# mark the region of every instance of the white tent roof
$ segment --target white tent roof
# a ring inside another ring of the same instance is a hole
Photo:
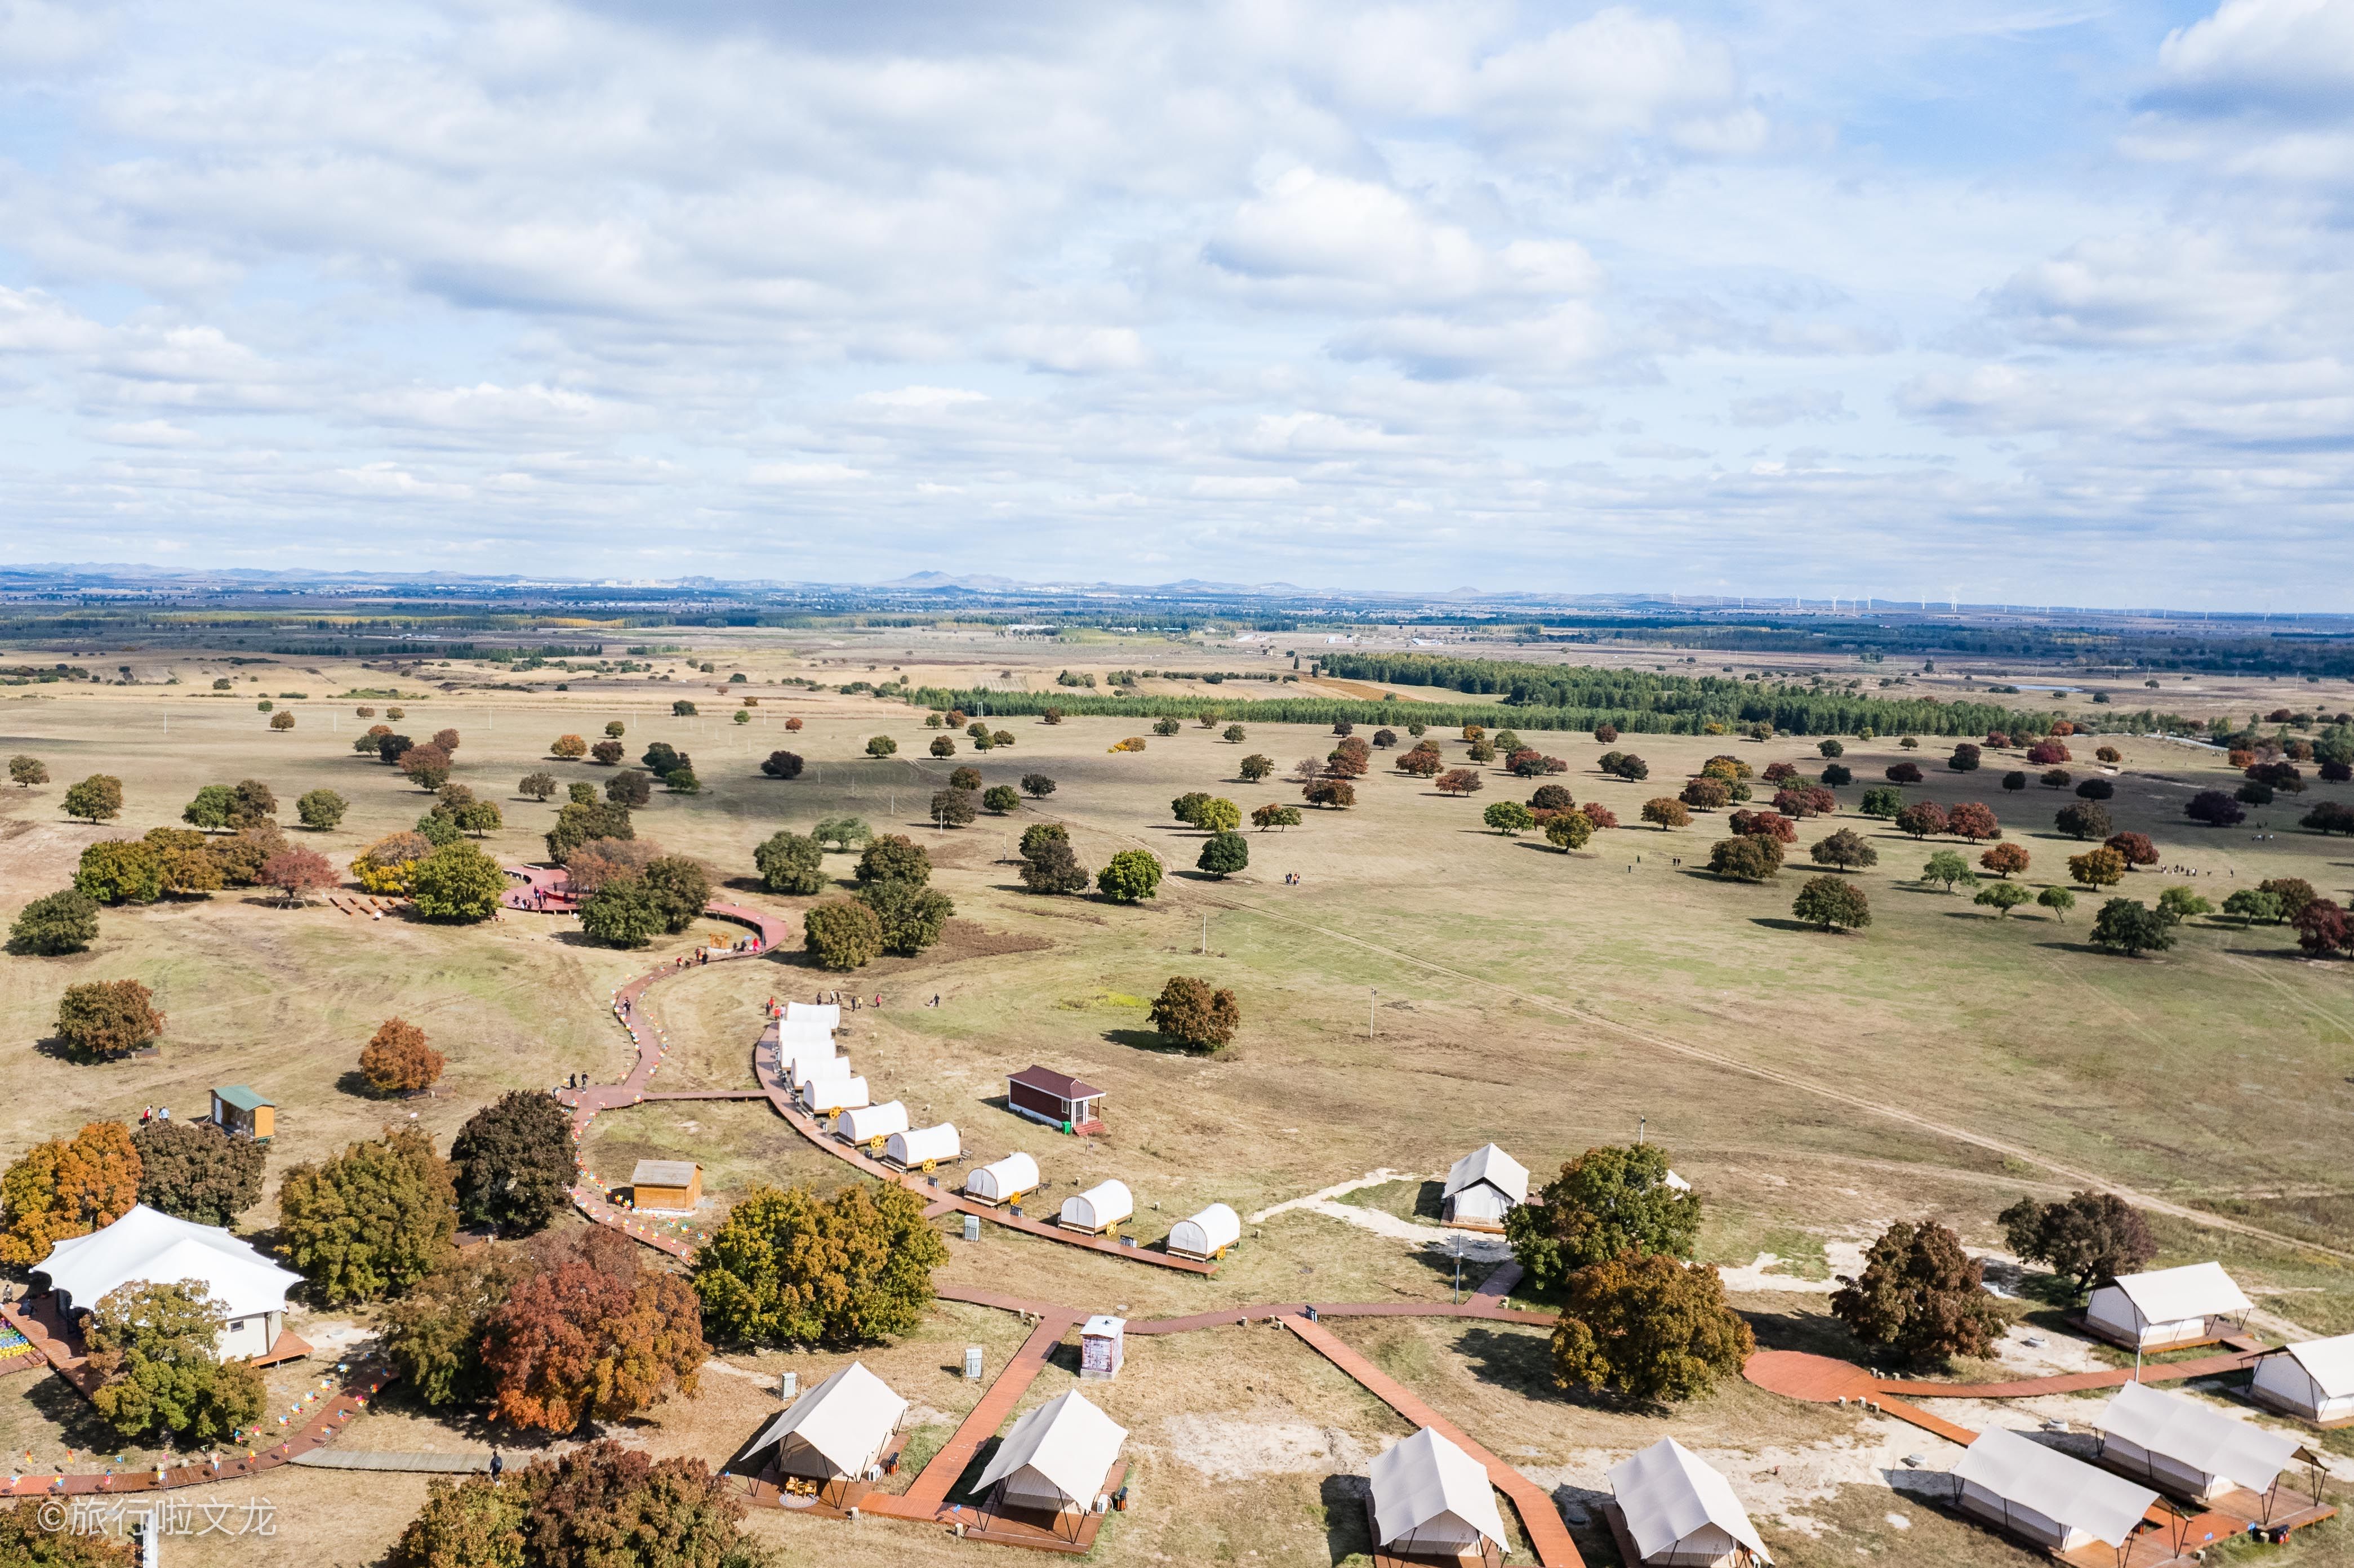
[[[790,1001],[786,1006],[785,1022],[789,1024],[807,1021],[813,1022],[830,1030],[839,1028],[841,1011],[839,1004],[806,1004]]]
[[[2294,1438],[2243,1422],[2194,1401],[2137,1383],[2124,1385],[2093,1423],[2096,1429],[2211,1476],[2221,1476],[2260,1492],[2294,1459],[2300,1446]]]
[[[2158,1494],[2002,1427],[1989,1427],[1968,1447],[1951,1473],[2070,1529],[2082,1530],[2112,1546],[2122,1545]]]
[[[1692,1184],[1671,1168],[1667,1171],[1663,1182],[1670,1188],[1678,1192],[1688,1192],[1692,1190]]]
[[[1501,1191],[1516,1203],[1526,1202],[1529,1185],[1529,1174],[1525,1168],[1491,1141],[1459,1160],[1451,1168],[1444,1186],[1444,1195],[1450,1195],[1483,1181]]]
[[[109,1292],[128,1282],[166,1284],[195,1278],[225,1305],[231,1319],[284,1309],[287,1289],[302,1282],[302,1277],[275,1265],[249,1245],[221,1229],[182,1221],[139,1203],[112,1224],[90,1234],[59,1241],[37,1268],[80,1308],[93,1308]]]
[[[1129,1434],[1074,1390],[1060,1395],[1023,1416],[1008,1433],[979,1480],[983,1489],[1023,1468],[1032,1468],[1069,1499],[1081,1504],[1091,1502]]]
[[[2247,1310],[2253,1305],[2217,1261],[2118,1277],[2114,1282],[2148,1323],[2162,1323]]]
[[[960,1153],[960,1139],[953,1123],[943,1123],[933,1127],[902,1131],[889,1135],[886,1150],[890,1158],[905,1166],[928,1160],[952,1160]]]
[[[1613,1489],[1638,1551],[1647,1558],[1660,1554],[1696,1531],[1712,1524],[1768,1563],[1773,1560],[1724,1477],[1670,1438],[1664,1438],[1608,1470]]]
[[[836,1371],[771,1422],[746,1453],[758,1454],[796,1435],[841,1472],[854,1474],[880,1449],[909,1406],[907,1403],[857,1361]]]
[[[910,1123],[903,1102],[895,1100],[846,1112],[838,1132],[854,1143],[862,1143],[906,1131]]]
[[[2291,1344],[2279,1352],[2292,1357],[2317,1385],[2323,1398],[2331,1399],[2354,1394],[2354,1332],[2331,1338]]]
[[[1450,1514],[1499,1544],[1507,1540],[1486,1470],[1460,1448],[1427,1426],[1378,1455],[1368,1469],[1380,1544],[1397,1541],[1444,1514]]]

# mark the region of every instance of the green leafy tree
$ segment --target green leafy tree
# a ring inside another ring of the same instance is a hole
[[[2196,894],[2189,886],[2174,886],[2161,890],[2157,907],[2158,914],[2171,923],[2179,924],[2192,917],[2211,915],[2215,906],[2206,898]]]
[[[2033,895],[2024,887],[2016,883],[2006,880],[1996,882],[1980,890],[1974,898],[1975,905],[1995,908],[1999,917],[2007,917],[2013,909],[2032,900]]]
[[[1920,878],[1924,883],[1942,885],[1949,895],[1956,888],[1975,885],[1978,880],[1962,853],[1953,851],[1939,851],[1932,853],[1923,866]]]
[[[955,739],[944,735],[934,737],[930,742],[928,748],[930,755],[936,758],[944,758],[955,755],[957,748]]]
[[[2243,888],[2228,895],[2223,904],[2223,912],[2247,925],[2261,921],[2272,924],[2278,924],[2282,917],[2281,901],[2275,895],[2255,888]]]
[[[490,918],[498,909],[509,882],[496,860],[471,843],[458,842],[442,846],[417,864],[411,874],[410,895],[417,913],[430,920],[459,923],[476,923]]]
[[[1883,786],[1868,789],[1861,798],[1859,809],[1863,815],[1883,820],[1894,820],[1904,809],[1905,803],[1902,789]]]
[[[875,837],[865,845],[856,869],[856,878],[863,886],[884,882],[903,882],[920,886],[928,884],[932,868],[926,850],[905,835],[893,834]]]
[[[669,913],[662,897],[640,875],[621,874],[608,879],[578,906],[583,931],[595,940],[609,946],[628,948],[644,948],[668,928]]]
[[[577,780],[566,785],[567,803],[584,806],[594,806],[599,804],[599,796],[596,786],[588,782]]]
[[[100,903],[79,891],[69,889],[35,899],[22,909],[11,926],[8,950],[17,954],[50,956],[84,950],[98,936]]]
[[[1021,789],[1034,799],[1043,799],[1055,791],[1056,782],[1052,778],[1042,773],[1030,773],[1023,776],[1020,782]]]
[[[1025,828],[1019,845],[1019,853],[1023,859],[1034,858],[1045,844],[1057,842],[1068,845],[1068,831],[1062,823],[1049,822],[1035,822]]]
[[[226,1226],[261,1199],[267,1147],[244,1134],[231,1134],[211,1121],[195,1118],[158,1119],[145,1123],[132,1134],[139,1160],[138,1202],[165,1213],[203,1225]]]
[[[2080,1191],[2065,1200],[2041,1202],[2026,1197],[1997,1216],[2012,1253],[2026,1261],[2042,1264],[2072,1280],[2079,1296],[2087,1293],[2102,1280],[2142,1270],[2158,1256],[2158,1243],[2144,1215],[2114,1193]]]
[[[1841,827],[1811,846],[1808,853],[1815,863],[1844,870],[1864,869],[1876,865],[1879,859],[1876,846],[1851,830]]]
[[[610,803],[584,802],[575,800],[560,810],[556,822],[544,836],[549,860],[562,864],[577,848],[595,839],[634,840],[635,832],[629,809]]]
[[[1756,1346],[1749,1326],[1725,1304],[1722,1281],[1713,1268],[1687,1266],[1670,1255],[1629,1254],[1580,1269],[1571,1278],[1563,1313],[1552,1337],[1551,1351],[1556,1385],[1597,1393],[1625,1404],[1647,1405],[1690,1399],[1734,1375]]]
[[[674,716],[696,716],[698,710],[696,705],[693,700],[678,699],[673,703],[673,713]]]
[[[162,1034],[166,1016],[153,1006],[153,993],[139,981],[125,980],[69,985],[60,998],[55,1023],[56,1033],[70,1054],[82,1060],[101,1060],[122,1057]]]
[[[1213,798],[1202,791],[1192,791],[1175,798],[1171,804],[1171,814],[1179,822],[1191,826],[1199,826],[1199,813]]]
[[[1197,863],[1198,869],[1222,879],[1225,876],[1246,869],[1249,863],[1249,848],[1247,840],[1236,832],[1222,831],[1204,841]]]
[[[2146,951],[2162,951],[2173,946],[2176,938],[2170,923],[2157,912],[2135,900],[2119,897],[2107,900],[2097,914],[2091,933],[2094,943],[2135,958]]]
[[[1779,842],[1772,833],[1754,833],[1720,841],[1712,849],[1708,869],[1721,878],[1758,884],[1778,874],[1783,858]]]
[[[2318,897],[2318,894],[2310,883],[2301,878],[2283,877],[2266,879],[2258,884],[2257,891],[2274,895],[2279,906],[2282,921],[2294,921],[2300,913]]]
[[[2105,840],[2114,832],[2108,811],[2095,801],[2079,800],[2061,809],[2055,815],[2055,825],[2062,833],[2082,840]]]
[[[1207,980],[1180,976],[1171,978],[1151,1006],[1149,1016],[1156,1031],[1164,1038],[1191,1052],[1213,1052],[1230,1044],[1241,1022],[1238,1001],[1232,991],[1215,987]]]
[[[1670,1157],[1659,1145],[1645,1144],[1594,1147],[1563,1166],[1532,1203],[1514,1207],[1506,1217],[1506,1236],[1533,1293],[1549,1297],[1575,1271],[1628,1253],[1690,1256],[1697,1237],[1703,1209],[1698,1193],[1669,1184]]]
[[[468,1221],[508,1232],[534,1232],[546,1225],[565,1205],[577,1172],[569,1116],[548,1094],[516,1089],[479,1109],[464,1123],[451,1145],[450,1160],[459,1209]]]
[[[838,852],[846,852],[850,849],[868,843],[874,836],[870,828],[863,820],[854,816],[841,816],[822,820],[811,832],[813,837]]]
[[[1836,738],[1827,738],[1818,743],[1819,753],[1825,758],[1835,758],[1842,757],[1845,749],[1842,742]]]
[[[230,817],[234,803],[234,793],[229,786],[215,784],[202,787],[182,813],[183,821],[196,829],[210,832],[227,832],[230,826]]]
[[[459,828],[480,838],[504,826],[503,811],[496,802],[489,800],[469,800],[458,807],[452,814],[453,821]]]
[[[822,866],[823,847],[817,838],[781,830],[756,848],[754,858],[765,890],[774,894],[809,896],[823,891],[827,879]]]
[[[646,886],[656,900],[663,915],[664,930],[673,935],[684,931],[705,910],[711,900],[711,885],[708,874],[700,862],[686,856],[660,856],[647,863],[642,874]]]
[[[1889,1347],[1915,1362],[1938,1364],[1954,1356],[1986,1357],[2006,1327],[2006,1315],[1983,1287],[1981,1264],[1967,1255],[1954,1232],[1925,1219],[1916,1224],[1900,1221],[1891,1225],[1866,1253],[1866,1266],[1858,1277],[1839,1276],[1841,1288],[1831,1297],[1830,1308],[1863,1342]]]
[[[37,758],[21,754],[10,758],[9,771],[11,781],[20,787],[27,789],[49,782],[49,775],[46,765]]]
[[[154,902],[165,891],[163,860],[153,846],[138,840],[111,840],[95,842],[83,849],[74,881],[74,889],[87,897],[107,904],[145,904]]]
[[[1828,933],[1834,928],[1859,929],[1871,924],[1872,916],[1868,896],[1861,887],[1834,876],[1818,875],[1804,884],[1793,903],[1793,915]]]
[[[261,1373],[246,1361],[218,1360],[217,1341],[227,1322],[227,1308],[193,1279],[173,1283],[131,1282],[116,1288],[97,1302],[86,1327],[90,1370],[103,1379],[90,1397],[98,1413],[121,1436],[134,1440],[158,1436],[197,1443],[217,1443],[259,1418],[266,1397]]]
[[[1241,724],[1229,724],[1224,730],[1222,737],[1226,743],[1238,744],[1246,739],[1246,731]]]
[[[0,1562],[28,1568],[139,1568],[140,1546],[133,1540],[99,1533],[58,1530],[54,1519],[45,1520],[38,1504],[19,1503],[0,1509]]]
[[[1273,760],[1265,755],[1254,753],[1244,758],[1238,765],[1238,776],[1246,782],[1257,783],[1270,776],[1274,769]]]
[[[651,780],[646,774],[631,768],[622,768],[607,779],[604,789],[605,799],[613,805],[627,809],[642,808],[650,802],[652,796]]]
[[[871,883],[858,890],[856,897],[873,912],[880,927],[884,951],[911,957],[937,945],[943,934],[946,922],[954,913],[954,905],[946,895],[919,884],[896,880]]]
[[[443,806],[439,805],[419,819],[414,830],[436,849],[459,842],[465,837],[452,813]]]
[[[1535,820],[1529,809],[1519,801],[1507,800],[1491,802],[1483,811],[1482,818],[1485,824],[1500,834],[1517,834],[1535,826]]]
[[[200,832],[160,826],[150,830],[143,841],[154,853],[161,874],[164,892],[177,896],[198,896],[222,888],[226,878],[222,856],[215,853],[217,847],[226,848],[234,839],[225,843]]]
[[[1243,813],[1236,802],[1222,798],[1213,798],[1204,802],[1196,811],[1193,825],[1210,834],[1232,833],[1242,824]]]
[[[402,1378],[408,1394],[429,1407],[482,1404],[492,1396],[492,1382],[481,1356],[491,1314],[535,1264],[525,1249],[480,1245],[453,1254],[389,1307],[383,1336],[384,1351]],[[467,1556],[454,1559],[428,1559],[421,1568],[442,1568],[450,1563],[476,1563],[485,1558]],[[503,1568],[523,1568],[519,1552]]]
[[[1052,895],[1082,893],[1093,882],[1086,867],[1079,863],[1066,838],[1058,836],[1041,841],[1034,847],[1025,832],[1021,876],[1025,886],[1034,893]]]
[[[336,1304],[370,1299],[407,1289],[444,1260],[451,1253],[458,1215],[451,1169],[434,1151],[429,1134],[414,1125],[387,1126],[380,1139],[349,1144],[342,1154],[322,1162],[306,1162],[289,1168],[279,1192],[281,1246],[292,1266],[304,1276],[319,1299]]]
[[[992,814],[1004,815],[1018,810],[1021,803],[1020,794],[1013,786],[998,785],[990,788],[981,795],[981,802]]]
[[[948,1262],[948,1251],[916,1192],[894,1184],[848,1184],[825,1200],[802,1188],[753,1187],[695,1256],[690,1277],[703,1303],[706,1328],[725,1342],[761,1345],[815,1344],[847,1346],[915,1332],[933,1302],[931,1271]]]
[[[1595,830],[1594,822],[1586,813],[1577,810],[1565,810],[1554,816],[1545,823],[1544,833],[1548,842],[1566,853],[1583,848],[1590,840]]]
[[[120,814],[123,800],[121,780],[109,775],[93,775],[67,789],[61,803],[66,814],[93,823],[111,820]]]
[[[339,825],[348,809],[348,800],[332,789],[320,789],[308,791],[296,800],[297,817],[304,827],[318,832],[332,831]],[[550,793],[554,785],[550,779]]]
[[[2039,906],[2051,911],[2055,919],[2064,924],[2066,913],[2074,907],[2076,901],[2074,894],[2066,888],[2053,886],[2043,889],[2036,897]]]
[[[240,830],[260,826],[275,817],[279,803],[270,789],[260,779],[245,779],[232,786],[228,821],[229,828]]]
[[[1145,850],[1126,850],[1116,853],[1096,876],[1099,893],[1117,903],[1134,903],[1155,895],[1164,870],[1160,861]]]
[[[883,949],[883,927],[873,908],[854,899],[832,899],[813,906],[804,916],[805,945],[825,968],[839,970],[856,969],[880,956]]]
[[[1264,832],[1271,827],[1285,830],[1291,826],[1300,825],[1303,820],[1300,808],[1286,805],[1268,804],[1254,809],[1249,821],[1257,831]]]
[[[804,761],[799,755],[789,750],[779,749],[771,752],[760,764],[761,773],[771,778],[788,779],[799,778],[804,769]],[[739,709],[738,717],[748,717]]]

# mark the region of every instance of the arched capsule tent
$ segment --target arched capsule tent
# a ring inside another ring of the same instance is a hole
[[[845,1112],[835,1129],[835,1136],[843,1141],[854,1145],[865,1145],[879,1152],[885,1139],[907,1131],[909,1121],[904,1104],[897,1100]]]
[[[944,1123],[933,1127],[894,1133],[886,1140],[885,1159],[901,1169],[932,1171],[940,1161],[956,1160],[960,1153],[960,1140],[954,1124]]]
[[[967,1195],[981,1202],[996,1205],[1018,1201],[1040,1185],[1040,1171],[1034,1160],[1026,1153],[1017,1152],[975,1170],[967,1176],[963,1190]]]
[[[829,1047],[790,1056],[788,1065],[788,1078],[797,1092],[805,1088],[812,1082],[831,1078],[846,1078],[854,1075],[849,1057],[832,1055]]]
[[[1133,1198],[1124,1183],[1112,1179],[1065,1201],[1058,1218],[1062,1227],[1099,1235],[1133,1215]]]
[[[788,1001],[783,1022],[789,1025],[806,1022],[831,1032],[840,1027],[841,1011],[839,1004],[813,1004]]]
[[[863,1077],[850,1077],[815,1079],[804,1087],[801,1096],[803,1108],[812,1114],[830,1115],[847,1110],[864,1108],[871,1103],[866,1082]]]
[[[1223,1255],[1225,1249],[1239,1239],[1240,1219],[1230,1206],[1215,1202],[1201,1212],[1177,1223],[1170,1232],[1167,1245],[1172,1255],[1205,1262]]]

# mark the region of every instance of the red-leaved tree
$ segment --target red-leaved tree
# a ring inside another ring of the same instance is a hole
[[[1946,832],[1972,842],[2000,838],[2001,831],[1995,816],[1989,808],[1980,802],[1960,802],[1946,812]]]
[[[699,1301],[685,1278],[641,1267],[633,1243],[604,1228],[590,1227],[566,1249],[551,1248],[552,1263],[524,1279],[489,1319],[482,1361],[493,1383],[493,1414],[519,1426],[558,1433],[570,1431],[588,1420],[616,1420],[649,1407],[673,1388],[692,1396],[698,1371],[711,1351],[702,1334]]]

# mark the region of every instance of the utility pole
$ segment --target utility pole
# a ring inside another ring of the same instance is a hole
[[[1646,1141],[1647,1127],[1647,1117],[1638,1115],[1638,1129],[1637,1141],[1638,1145]]]
[[[1370,1041],[1375,1035],[1375,1005],[1378,996],[1377,989],[1369,988],[1368,1036]]]

